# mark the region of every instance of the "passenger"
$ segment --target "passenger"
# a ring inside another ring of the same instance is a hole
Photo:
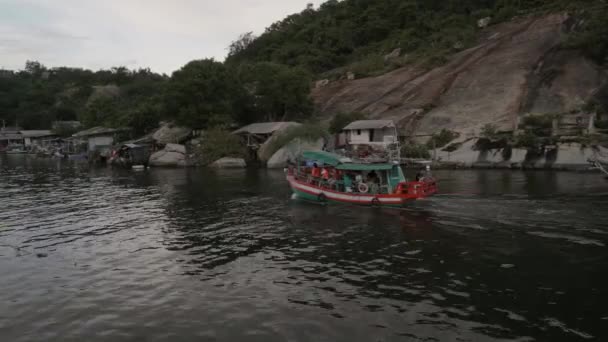
[[[321,172],[321,177],[322,179],[327,181],[328,179],[329,181],[329,172],[328,168],[326,168],[324,167]]]
[[[379,181],[378,177],[375,172],[376,171],[373,171],[369,173],[367,177],[367,182],[371,184],[375,184],[379,183]]]
[[[422,169],[418,171],[416,175],[416,181],[418,182],[422,181],[425,175],[425,171],[426,170]]]
[[[314,163],[313,166],[311,173],[312,177],[315,178],[320,178],[321,176],[321,171],[318,166],[317,163]]]
[[[349,174],[345,173],[343,177],[344,186],[345,188],[345,192],[353,193],[353,184],[352,179]]]

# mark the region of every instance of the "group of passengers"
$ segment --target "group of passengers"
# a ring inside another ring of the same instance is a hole
[[[373,171],[364,176],[363,172],[359,171],[347,171],[339,170],[333,167],[319,167],[318,163],[313,163],[312,167],[303,168],[306,180],[312,184],[343,192],[347,192],[354,193],[358,192],[363,193],[377,193],[379,190],[381,181],[377,174]]]

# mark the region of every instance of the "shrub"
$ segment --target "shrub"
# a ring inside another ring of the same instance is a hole
[[[348,69],[352,72],[359,77],[367,77],[382,74],[385,68],[385,64],[383,56],[377,54],[373,54],[351,64]]]
[[[494,139],[496,138],[498,133],[498,129],[496,125],[492,124],[487,124],[482,127],[481,132],[481,136],[488,139]]]
[[[443,129],[438,133],[433,134],[431,138],[427,144],[427,148],[430,149],[437,148],[441,148],[445,146],[455,139],[459,137],[458,133],[447,129]]]
[[[516,137],[514,146],[520,148],[532,149],[536,149],[540,147],[541,143],[541,142],[540,138],[535,135],[531,132],[530,131],[526,131],[526,132],[520,134]]]
[[[207,165],[221,158],[228,157],[243,158],[246,154],[246,150],[239,137],[225,130],[217,128],[215,128],[206,132],[203,137],[200,146],[195,151],[196,160],[203,165]]]
[[[366,119],[366,115],[362,113],[358,112],[352,113],[338,113],[331,121],[329,125],[329,132],[333,134],[340,133],[343,129],[345,127],[349,124],[353,122],[358,120],[362,120]]]
[[[401,151],[402,157],[409,158],[419,158],[426,159],[430,158],[430,154],[429,150],[427,146],[423,144],[418,144],[414,142],[407,142],[402,146]]]
[[[552,128],[552,123],[556,116],[551,114],[544,114],[542,115],[529,115],[524,117],[522,123],[525,126],[530,126],[534,128],[538,128],[542,129],[543,128],[545,129]]]

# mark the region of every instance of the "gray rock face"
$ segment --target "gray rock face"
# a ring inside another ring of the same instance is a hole
[[[533,112],[538,114],[567,112],[585,102],[608,78],[608,73],[576,51],[561,51],[557,48],[562,41],[569,17],[560,13],[539,17],[522,18],[490,27],[483,32],[477,45],[452,55],[444,65],[428,70],[414,63],[377,77],[360,78],[353,81],[342,80],[333,82],[322,88],[312,90],[312,96],[318,111],[329,119],[339,112],[362,112],[368,114],[370,119],[391,119],[397,122],[404,135],[424,135],[447,129],[474,136],[488,123],[496,125],[499,130],[510,131],[515,128],[518,117],[526,113]]]
[[[164,123],[153,135],[153,139],[160,144],[166,144],[183,142],[192,133],[192,129],[184,127],[175,126],[169,123]]]
[[[386,62],[396,58],[400,56],[401,54],[401,48],[396,48],[398,49],[394,49],[391,53],[384,56],[384,61]]]
[[[244,159],[240,158],[231,158],[225,157],[227,158],[222,158],[218,160],[211,164],[211,167],[221,169],[225,169],[244,168],[246,167],[246,163]]]
[[[487,27],[490,23],[491,21],[491,17],[484,17],[486,18],[479,19],[477,24],[479,28],[483,28]]]
[[[186,148],[184,145],[174,144],[167,144],[164,149],[164,151],[169,152],[175,152],[183,154],[186,154]]]
[[[294,139],[294,140],[279,150],[269,159],[267,163],[267,167],[271,169],[283,168],[287,166],[287,162],[290,160],[295,160],[302,152],[309,151],[318,150],[322,149],[324,143],[324,139],[320,139],[314,142],[304,141],[300,139]]]
[[[325,86],[329,84],[329,80],[327,79],[322,79],[324,80],[320,80],[315,83],[315,88],[320,88]]]

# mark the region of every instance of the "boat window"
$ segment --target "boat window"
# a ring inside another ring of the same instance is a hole
[[[359,130],[361,129],[357,130],[357,135],[361,135],[361,130]]]

